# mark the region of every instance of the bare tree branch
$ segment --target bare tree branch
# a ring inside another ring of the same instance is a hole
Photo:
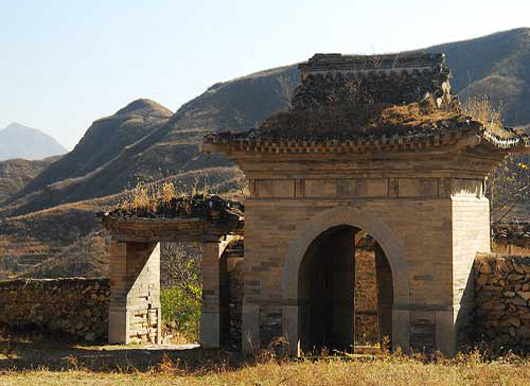
[[[201,268],[202,253],[200,247],[197,243],[164,243],[162,250],[162,259],[161,264],[165,275],[166,275],[170,285],[175,286],[183,290],[188,296],[194,300],[202,303],[202,298],[200,294],[197,290],[201,285],[200,266]]]

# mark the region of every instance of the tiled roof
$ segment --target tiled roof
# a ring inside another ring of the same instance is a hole
[[[98,212],[98,217],[105,218],[166,218],[170,219],[177,218],[186,219],[190,218],[213,219],[221,218],[224,216],[230,216],[241,217],[244,210],[243,205],[239,202],[223,198],[217,195],[194,194],[171,198],[168,202],[160,201],[155,211],[142,208],[117,208],[111,211]]]
[[[422,54],[363,56],[351,56],[335,54],[318,54],[300,66],[302,83],[295,91],[290,109],[273,115],[256,128],[242,133],[227,132],[208,135],[205,139],[206,150],[220,146],[226,151],[229,147],[233,150],[273,153],[341,152],[350,151],[358,152],[375,148],[385,150],[393,149],[402,150],[431,147],[454,142],[458,138],[468,135],[476,135],[483,142],[505,150],[529,147],[528,137],[518,135],[508,129],[501,129],[495,134],[462,113],[458,99],[451,94],[449,81],[450,73],[443,54]]]

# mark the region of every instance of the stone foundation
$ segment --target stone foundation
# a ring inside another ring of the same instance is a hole
[[[110,288],[108,279],[93,279],[70,278],[66,279],[35,280],[27,279],[0,281],[0,324],[18,330],[23,328],[45,330],[62,333],[90,341],[97,340],[103,340],[107,338]]]

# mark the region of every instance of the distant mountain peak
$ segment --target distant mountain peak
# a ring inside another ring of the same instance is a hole
[[[21,124],[17,122],[13,122],[7,126],[2,130],[0,128],[0,132],[15,131],[36,132],[48,135],[37,129]]]
[[[93,123],[75,149],[45,170],[7,201],[14,206],[9,213],[22,214],[68,202],[118,193],[137,182],[139,178],[154,179],[208,170],[209,183],[231,184],[232,172],[211,171],[234,167],[219,154],[208,155],[199,153],[197,143],[201,142],[205,133],[231,130],[238,132],[254,127],[275,112],[287,109],[290,96],[299,82],[299,71],[295,65],[267,70],[218,83],[199,96],[186,103],[170,118],[171,112],[152,100],[140,99],[131,102],[113,115],[102,118]],[[529,28],[501,32],[484,37],[427,48],[427,52],[445,52],[454,77],[451,85],[460,97],[488,95],[493,102],[501,99],[506,124],[516,126],[530,125],[530,52],[527,48]],[[50,189],[45,188],[60,181],[64,181]]]
[[[68,151],[51,136],[39,130],[21,124],[17,122],[13,122],[4,129],[0,131],[0,160],[17,158],[32,159],[41,159],[57,155],[62,155]]]
[[[152,100],[145,98],[141,98],[136,100],[135,100],[123,108],[117,111],[116,115],[122,115],[127,114],[138,113],[142,111],[151,112],[156,112],[162,115],[172,116],[173,112],[156,102]]]
[[[13,122],[7,126],[4,130],[12,129],[27,128],[29,128],[28,127],[21,124],[17,122]]]

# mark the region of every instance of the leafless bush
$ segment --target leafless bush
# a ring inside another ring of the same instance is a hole
[[[162,250],[161,267],[165,277],[166,286],[176,286],[186,293],[186,295],[194,300],[203,303],[200,292],[201,282],[200,269],[201,271],[202,252],[199,243],[168,243],[162,244]]]
[[[525,204],[530,198],[530,178],[528,156],[521,156],[509,155],[493,172],[488,179],[487,190],[487,194],[490,199],[492,207],[492,214],[494,221],[500,221],[507,220],[512,211],[519,205]]]
[[[279,86],[278,92],[280,97],[287,106],[290,107],[291,101],[294,91],[297,87],[297,83],[294,78],[286,75],[280,75],[277,79]]]
[[[501,108],[496,108],[491,104],[490,99],[486,96],[469,98],[462,106],[463,113],[469,116],[483,125],[494,134],[499,134],[503,128]]]

